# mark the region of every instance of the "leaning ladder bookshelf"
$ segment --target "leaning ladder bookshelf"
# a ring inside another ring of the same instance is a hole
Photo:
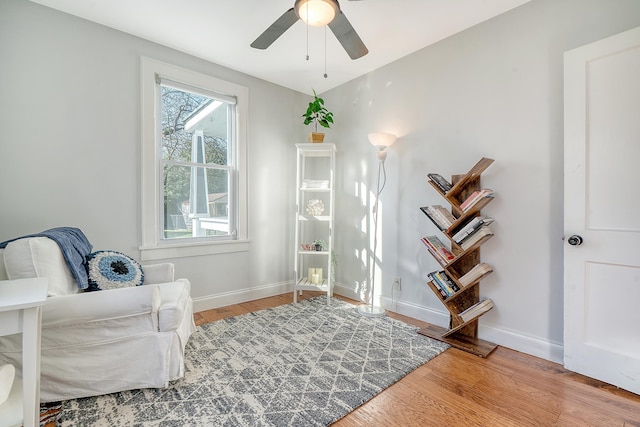
[[[482,216],[481,209],[493,200],[493,192],[489,192],[468,207],[466,201],[477,191],[481,191],[481,174],[493,163],[494,159],[482,158],[465,175],[453,175],[450,184],[438,174],[429,174],[429,183],[451,206],[450,215],[444,213],[448,219],[437,218],[432,207],[424,207],[420,210],[431,220],[450,243],[451,250],[448,256],[441,257],[433,246],[428,244],[433,239],[422,239],[430,253],[442,267],[441,271],[430,273],[427,285],[436,295],[450,313],[449,329],[431,325],[419,330],[420,334],[448,343],[454,347],[486,358],[498,345],[478,339],[478,318],[492,308],[493,304],[488,300],[488,305],[477,313],[470,316],[463,312],[473,306],[482,304],[480,297],[480,280],[492,272],[492,267],[480,262],[480,247],[493,236],[487,225],[483,225],[484,219],[489,223],[493,220]],[[461,241],[459,237],[461,232],[479,223],[476,230]],[[470,280],[464,276],[475,268],[482,268],[482,272]],[[481,228],[484,235],[472,238]]]

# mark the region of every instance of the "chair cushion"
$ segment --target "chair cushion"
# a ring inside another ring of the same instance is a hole
[[[8,244],[4,251],[4,264],[7,276],[11,280],[41,277],[49,277],[48,296],[54,296],[78,293],[79,289],[76,282],[67,266],[66,262],[58,245],[55,241],[46,237],[33,237],[15,240]]]
[[[134,259],[122,253],[115,251],[96,251],[87,256],[87,268],[89,284],[89,290],[99,290],[114,289],[142,285],[144,281],[144,274],[141,265]]]

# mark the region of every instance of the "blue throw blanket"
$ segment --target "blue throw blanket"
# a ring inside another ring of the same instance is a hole
[[[5,248],[8,243],[19,239],[33,237],[47,237],[55,241],[59,246],[65,260],[80,289],[88,289],[88,278],[86,268],[86,258],[92,251],[92,246],[84,234],[80,229],[71,227],[59,227],[46,230],[38,234],[27,235],[16,238],[0,243],[0,249]]]

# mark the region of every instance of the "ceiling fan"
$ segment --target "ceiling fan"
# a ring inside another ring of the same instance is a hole
[[[337,0],[296,0],[293,8],[289,9],[259,36],[250,46],[259,49],[266,49],[299,19],[313,26],[319,26],[328,25],[351,59],[357,59],[367,54],[368,50],[342,11]]]

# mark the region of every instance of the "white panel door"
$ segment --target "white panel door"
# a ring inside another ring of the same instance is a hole
[[[564,363],[566,368],[640,394],[640,27],[565,53],[565,104],[564,225],[565,237],[564,260]]]

